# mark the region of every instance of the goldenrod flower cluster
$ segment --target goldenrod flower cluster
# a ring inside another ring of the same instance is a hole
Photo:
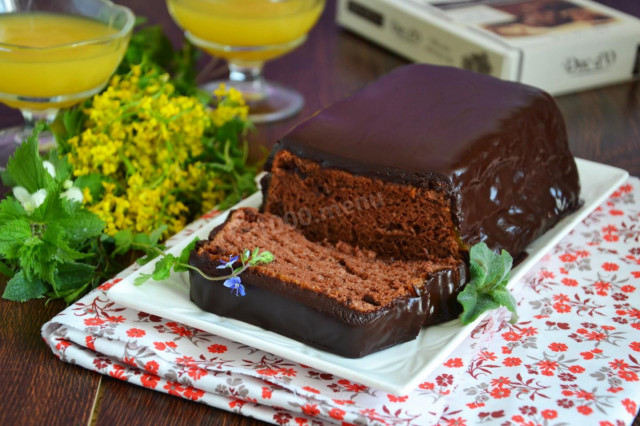
[[[212,153],[204,151],[214,149],[216,129],[222,128],[228,123],[245,122],[248,110],[240,93],[233,89],[220,88],[215,94],[219,101],[216,108],[210,110],[195,97],[177,95],[166,74],[134,65],[129,75],[113,77],[107,89],[94,97],[84,112],[86,117],[83,132],[68,139],[69,160],[77,177],[96,174],[101,176],[103,190],[100,197],[93,197],[86,187],[83,193],[88,209],[97,214],[106,224],[105,231],[109,236],[124,228],[143,233],[149,233],[164,223],[168,226],[167,233],[176,233],[195,215],[214,208],[228,196],[228,178],[210,162]],[[234,140],[224,142],[238,145],[237,132]]]

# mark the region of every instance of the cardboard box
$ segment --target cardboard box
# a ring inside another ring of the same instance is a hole
[[[592,1],[582,0],[338,0],[337,20],[340,25],[414,61],[459,67],[539,87],[553,94],[560,94],[629,80],[640,75],[640,20]]]

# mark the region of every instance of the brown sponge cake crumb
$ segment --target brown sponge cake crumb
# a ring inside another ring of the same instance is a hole
[[[309,239],[316,241],[343,242],[372,250],[381,256],[396,259],[412,259],[462,257],[451,210],[451,201],[444,191],[435,184],[433,188],[413,187],[409,191],[405,185],[353,174],[341,170],[323,167],[317,162],[301,158],[284,150],[277,153],[273,161],[272,174],[263,210],[282,217],[288,222],[298,227]]]
[[[258,247],[273,253],[275,260],[267,265],[253,267],[255,273],[276,277],[280,280],[325,296],[357,312],[373,312],[401,297],[415,297],[424,294],[427,278],[439,270],[455,267],[459,262],[453,259],[442,260],[437,263],[424,260],[405,261],[380,258],[372,251],[359,249],[343,242],[332,245],[327,242],[319,244],[310,241],[300,232],[277,216],[270,214],[259,214],[256,209],[245,208],[234,211],[224,227],[218,230],[210,241],[200,247],[199,254],[207,253],[215,265],[219,260],[237,254],[248,248]]]

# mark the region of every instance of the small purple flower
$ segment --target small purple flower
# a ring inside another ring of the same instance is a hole
[[[224,281],[223,285],[228,288],[231,288],[233,294],[234,290],[237,297],[239,295],[241,296],[245,296],[245,291],[244,287],[241,283],[241,281],[240,277],[234,276]]]
[[[230,257],[229,261],[225,262],[225,261],[221,259],[220,262],[223,263],[216,268],[218,269],[223,269],[228,267],[233,269],[233,264],[238,260],[238,256],[234,256]]]

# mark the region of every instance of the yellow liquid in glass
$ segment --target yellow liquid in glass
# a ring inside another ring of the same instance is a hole
[[[196,37],[205,41],[232,48],[266,48],[251,51],[225,50],[198,45],[212,55],[247,61],[264,61],[282,55],[296,46],[282,46],[299,39],[310,30],[317,20],[324,6],[324,0],[175,0],[167,0],[169,11],[180,26]]]
[[[12,13],[0,15],[0,42],[7,45],[0,45],[0,100],[15,108],[38,109],[58,108],[72,105],[82,100],[81,93],[98,89],[105,85],[121,60],[127,45],[128,38],[107,39],[96,43],[73,45],[75,43],[102,38],[119,32],[101,22],[78,16],[47,13]],[[76,97],[76,99],[53,102],[38,103],[7,99],[6,95],[45,98],[60,96]],[[2,49],[8,47],[8,52]]]

